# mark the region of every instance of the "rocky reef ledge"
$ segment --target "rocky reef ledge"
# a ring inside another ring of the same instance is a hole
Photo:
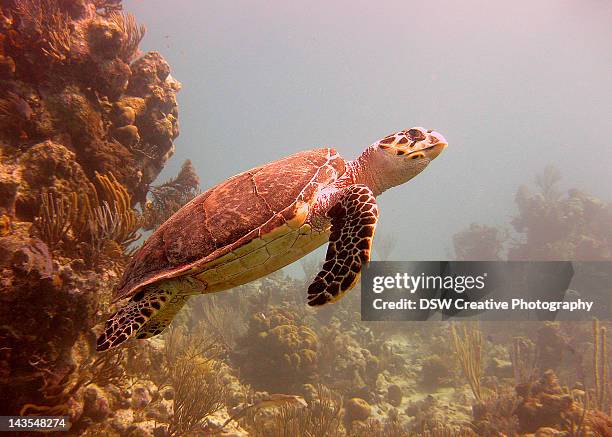
[[[69,414],[75,419],[83,412],[83,388],[89,385],[91,374],[102,365],[95,358],[95,335],[92,328],[107,315],[111,291],[140,229],[152,229],[196,190],[198,179],[188,162],[179,176],[156,190],[150,186],[174,151],[173,141],[179,133],[176,96],[181,84],[170,75],[170,66],[158,52],[140,53],[138,47],[146,29],[121,10],[120,0],[0,0],[0,396],[1,414]]]

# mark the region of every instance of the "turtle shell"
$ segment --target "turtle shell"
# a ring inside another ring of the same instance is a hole
[[[298,153],[280,160],[243,172],[209,189],[185,205],[157,229],[133,256],[114,294],[114,301],[134,295],[141,287],[160,280],[189,274],[201,266],[211,262],[284,224],[296,214],[297,204],[312,204],[321,188],[325,187],[345,172],[345,161],[331,147]]]

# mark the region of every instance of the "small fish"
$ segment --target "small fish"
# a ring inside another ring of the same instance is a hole
[[[273,394],[264,399],[263,399],[246,406],[236,414],[233,415],[220,426],[213,430],[213,434],[220,432],[227,424],[233,420],[237,420],[245,415],[248,410],[258,410],[268,408],[277,408],[286,405],[292,405],[304,407],[308,406],[303,397],[297,395],[277,394]]]
[[[272,394],[267,398],[259,401],[253,404],[252,408],[256,409],[269,408],[274,408],[286,405],[298,405],[303,407],[307,407],[307,404],[303,397],[297,395],[277,394]]]

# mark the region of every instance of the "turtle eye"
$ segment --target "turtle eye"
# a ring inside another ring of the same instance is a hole
[[[426,137],[424,133],[421,130],[412,128],[414,129],[408,129],[408,134],[411,138],[413,140],[417,141],[421,141],[425,139]]]

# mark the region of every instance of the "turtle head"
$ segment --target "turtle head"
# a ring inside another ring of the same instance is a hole
[[[414,127],[387,136],[372,145],[357,159],[355,180],[359,183],[364,183],[369,186],[376,195],[394,186],[407,182],[418,174],[448,146],[447,142],[443,136],[437,132],[419,127]]]

